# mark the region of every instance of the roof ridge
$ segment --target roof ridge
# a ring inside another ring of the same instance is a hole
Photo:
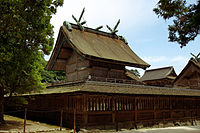
[[[149,71],[153,71],[157,70],[168,69],[168,68],[172,69],[173,67],[174,66],[169,66],[167,67],[163,67],[152,69],[146,70],[146,72]]]
[[[93,29],[93,28],[83,26],[84,28],[83,33],[84,31],[97,34],[109,37],[116,39],[118,39],[125,42],[127,45],[128,43],[122,35],[113,34],[105,31]],[[71,23],[70,23],[73,29],[74,28],[80,30],[81,30],[77,24]]]
[[[188,61],[193,63],[196,64],[200,64],[200,62],[196,60],[193,58],[192,58]]]

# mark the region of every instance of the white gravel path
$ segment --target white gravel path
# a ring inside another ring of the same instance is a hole
[[[115,132],[118,133],[200,133],[200,126],[182,126],[178,127],[174,127],[160,128],[144,129],[133,130],[121,131]]]

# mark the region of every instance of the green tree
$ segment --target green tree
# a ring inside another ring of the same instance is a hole
[[[56,13],[57,7],[63,5],[63,0],[2,0],[0,3],[0,122],[3,122],[4,94],[9,92],[10,96],[14,93],[20,93],[29,92],[35,89],[39,89],[44,88],[40,82],[41,78],[39,72],[42,68],[38,61],[41,60],[41,51],[45,54],[49,54],[52,49],[53,45],[53,27],[50,23],[51,15]]]
[[[138,70],[136,69],[131,69],[130,71],[136,76],[139,78],[140,78],[140,74]]]
[[[39,73],[41,73],[42,83],[51,83],[57,81],[62,81],[66,79],[66,75],[65,72],[61,71],[51,71],[44,69]],[[41,63],[44,68],[47,64],[47,62],[43,57]]]
[[[200,0],[196,1],[198,2],[193,4],[188,4],[187,5],[186,0],[159,0],[159,1],[157,4],[157,8],[155,8],[153,9],[156,14],[160,17],[164,18],[166,20],[172,18],[173,20],[173,24],[168,26],[169,34],[169,41],[173,42],[177,42],[180,44],[181,48],[190,42],[190,41],[195,39],[196,37],[200,32]]]

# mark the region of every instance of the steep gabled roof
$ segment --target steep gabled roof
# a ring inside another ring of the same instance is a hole
[[[155,80],[167,78],[170,79],[175,79],[177,75],[175,72],[173,67],[171,66],[169,67],[158,68],[156,69],[146,70],[144,74],[141,78],[140,81],[144,81]]]
[[[55,67],[56,63],[58,65],[65,64],[64,60],[68,59],[70,55],[71,54],[64,56],[63,52],[67,52],[74,51],[84,58],[86,58],[92,60],[106,61],[118,64],[122,64],[128,66],[132,66],[141,68],[145,69],[151,65],[148,64],[135,54],[125,42],[121,39],[120,39],[115,35],[100,31],[97,31],[93,29],[85,27],[84,31],[81,31],[77,25],[71,23],[72,27],[72,31],[70,31],[64,26],[60,27],[59,35],[57,40],[56,45],[49,61],[46,68],[49,70],[64,69],[64,68]],[[60,55],[63,58],[59,58]],[[62,59],[62,61],[60,60],[58,59]]]
[[[195,61],[194,59],[190,59],[187,64],[184,68],[176,78],[174,81],[174,84],[176,84],[176,82],[177,82],[182,79],[182,78],[188,76],[186,77],[190,77],[190,74],[192,74],[191,70],[192,71],[190,68],[193,66],[196,68],[197,68],[197,69],[200,74],[200,62]]]

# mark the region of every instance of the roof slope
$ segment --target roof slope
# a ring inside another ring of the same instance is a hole
[[[47,88],[44,92],[40,93],[30,94],[27,95],[32,95],[51,94],[63,93],[82,92],[93,92],[97,93],[122,94],[136,94],[155,95],[171,95],[194,96],[200,96],[200,90],[186,89],[169,88],[165,87],[146,86],[142,85],[132,85],[128,84],[110,83],[106,83],[90,81],[86,81],[88,82],[82,83],[72,84],[60,86],[54,86],[56,87]]]
[[[139,81],[139,77],[134,74],[131,70],[126,69],[126,74],[125,72],[126,76],[130,77],[130,78],[135,80],[138,81]]]
[[[179,80],[182,78],[184,78],[182,77],[186,74],[187,70],[191,75],[191,72],[189,72],[190,65],[191,67],[192,65],[198,69],[200,73],[200,62],[198,62],[192,59],[190,59],[187,64],[184,68],[176,78],[174,81],[174,84]]]
[[[87,28],[86,27],[84,31],[79,30],[78,26],[73,24],[72,25],[72,31],[70,31],[64,26],[60,27],[60,32],[63,32],[64,35],[67,40],[68,46],[69,44],[71,48],[84,57],[91,59],[96,59],[109,61],[126,65],[127,66],[133,66],[145,69],[151,65],[148,64],[135,54],[125,42],[117,37],[116,35],[112,35],[108,33],[100,31],[97,31],[93,29]],[[55,48],[58,47],[60,41],[57,40],[57,42]],[[51,57],[54,58],[58,58],[56,57]],[[60,37],[57,38],[60,39]],[[51,54],[54,55],[56,54]]]
[[[141,78],[140,81],[144,81],[153,80],[162,79],[166,78],[175,79],[177,75],[176,74],[173,67],[171,66],[169,67],[158,68],[156,69],[146,70],[144,74]]]

